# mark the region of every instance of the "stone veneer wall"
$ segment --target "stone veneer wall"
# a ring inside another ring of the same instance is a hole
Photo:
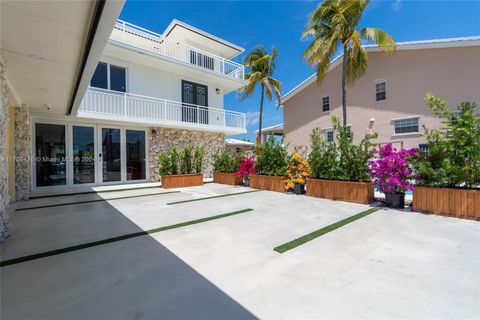
[[[8,98],[7,96],[8,90],[6,79],[6,67],[5,54],[3,50],[0,50],[0,243],[4,241],[9,235],[9,219],[7,210],[10,202],[10,199],[8,187],[8,176],[7,163],[8,159],[7,148],[8,112],[7,114]]]
[[[30,195],[31,183],[31,161],[34,161],[31,158],[31,133],[30,118],[28,109],[24,104],[23,106],[15,108],[15,155],[16,159],[15,164],[15,186],[16,200],[28,200]]]
[[[174,146],[178,150],[183,149],[185,145],[200,146],[204,149],[205,154],[203,167],[204,177],[211,177],[213,173],[213,156],[216,152],[216,151],[224,146],[224,133],[217,133],[198,131],[176,129],[164,128],[150,128],[148,131],[148,147],[149,159],[150,181],[155,182],[161,181],[158,173],[159,167],[158,157],[160,152],[169,152]],[[151,133],[153,129],[156,133]]]

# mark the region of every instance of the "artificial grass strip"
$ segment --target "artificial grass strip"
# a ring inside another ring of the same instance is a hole
[[[29,198],[31,200],[36,199],[47,198],[51,198],[67,196],[72,196],[88,194],[94,194],[107,193],[116,192],[129,191],[136,190],[151,189],[155,188],[156,189],[161,188],[161,186],[146,186],[144,187],[137,187],[118,189],[101,190],[95,191],[87,191],[71,193],[56,194],[46,195],[37,196],[33,196]]]
[[[17,211],[22,211],[29,210],[46,208],[63,206],[81,204],[97,202],[126,199],[132,198],[145,197],[159,195],[170,194],[174,193],[178,193],[181,191],[168,191],[166,192],[155,193],[149,194],[135,195],[129,196],[119,197],[107,199],[98,199],[88,200],[82,201],[70,202],[55,204],[39,206],[31,207],[19,208],[15,210]]]
[[[273,249],[277,252],[282,253],[286,252],[326,234],[344,226],[350,223],[360,219],[383,208],[381,207],[374,207],[339,221],[335,223],[322,228],[310,233],[288,242],[278,246]]]
[[[184,222],[166,226],[148,230],[141,231],[124,235],[91,242],[49,251],[39,253],[21,257],[3,261],[0,262],[0,267],[3,267],[20,263],[39,259],[47,257],[76,251],[97,246],[111,243],[156,233],[173,229],[201,223],[236,215],[252,211],[254,210],[252,208],[245,209],[203,218]]]
[[[194,199],[184,200],[167,203],[167,205],[172,205],[184,203],[199,201],[217,198],[233,196],[245,194],[262,191],[263,190],[250,190],[252,191],[240,192],[227,194],[223,194],[214,196],[198,198]]]

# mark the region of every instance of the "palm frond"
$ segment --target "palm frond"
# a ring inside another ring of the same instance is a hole
[[[360,37],[365,40],[374,41],[384,52],[389,53],[393,53],[396,49],[396,44],[393,38],[389,34],[382,30],[378,28],[364,28],[360,30]]]

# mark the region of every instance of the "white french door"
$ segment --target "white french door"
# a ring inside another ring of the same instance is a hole
[[[124,161],[125,157],[124,137],[123,130],[120,128],[98,126],[98,151],[97,155],[98,163],[98,175],[100,184],[113,184],[125,181],[125,165]]]

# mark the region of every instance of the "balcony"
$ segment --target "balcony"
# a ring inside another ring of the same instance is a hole
[[[90,87],[87,91],[78,110],[77,116],[81,117],[105,120],[110,120],[134,123],[139,123],[145,125],[155,125],[173,128],[198,130],[207,131],[222,132],[226,134],[238,134],[246,132],[245,114],[226,110],[203,106],[189,104],[176,101],[145,96],[135,94],[112,91]]]
[[[244,80],[244,66],[240,64],[213,54],[174,40],[168,38],[156,33],[142,28],[124,21],[117,20],[109,40],[140,49],[161,57],[164,57],[178,61],[199,69],[235,79]]]

